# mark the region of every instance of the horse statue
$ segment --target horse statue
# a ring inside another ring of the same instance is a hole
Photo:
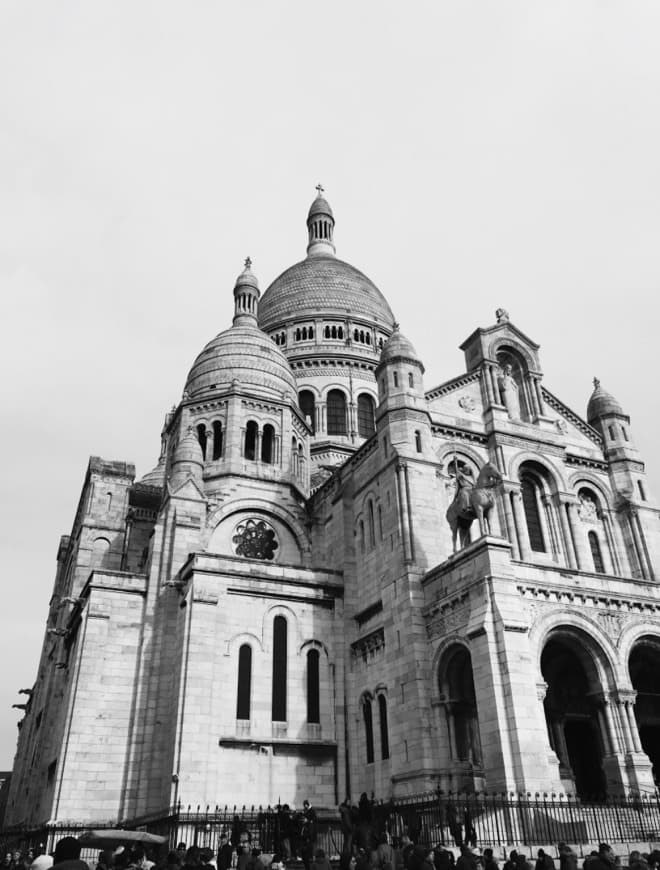
[[[481,469],[475,483],[470,467],[457,468],[457,490],[455,496],[446,513],[446,517],[452,531],[453,552],[457,552],[457,538],[460,533],[460,545],[463,549],[469,541],[469,530],[475,518],[479,521],[480,536],[490,534],[489,514],[495,503],[494,489],[502,483],[502,475],[493,463],[487,462]]]

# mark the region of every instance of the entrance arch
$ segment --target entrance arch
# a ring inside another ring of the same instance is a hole
[[[628,666],[632,685],[637,694],[634,710],[642,747],[652,764],[654,782],[660,781],[660,638],[647,636],[639,639],[634,645],[630,654]]]
[[[550,743],[558,758],[563,776],[573,780],[575,792],[582,799],[603,798],[606,792],[606,783],[603,768],[603,757],[609,749],[602,731],[599,710],[603,689],[597,668],[591,653],[578,635],[567,632],[552,633],[545,645],[541,657],[541,671],[547,686],[544,708]]]
[[[470,652],[466,647],[456,644],[449,649],[443,658],[439,673],[439,689],[445,705],[452,757],[455,761],[466,762],[478,768],[482,767],[482,755],[475,690]]]

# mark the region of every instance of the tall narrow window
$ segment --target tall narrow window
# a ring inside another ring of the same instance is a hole
[[[386,698],[382,693],[378,697],[381,746],[381,759],[388,759],[390,754],[389,749],[388,724],[387,713],[387,703]]]
[[[597,573],[604,573],[604,565],[600,545],[597,534],[593,531],[588,531],[588,538],[595,571]]]
[[[358,434],[360,437],[367,438],[374,434],[375,430],[375,403],[372,397],[365,393],[358,395]]]
[[[285,617],[276,615],[273,626],[273,658],[272,681],[272,721],[286,722],[287,710],[286,686],[287,682],[287,623]]]
[[[615,440],[615,434],[613,426],[609,425],[608,428],[609,435],[611,440]]]
[[[246,459],[253,460],[256,458],[256,447],[258,427],[256,421],[248,421],[245,434],[245,444],[244,455]]]
[[[344,393],[340,390],[334,389],[329,391],[327,398],[327,433],[330,435],[347,435],[346,399]]]
[[[369,531],[369,544],[372,549],[375,545],[375,522],[373,502],[369,500],[368,509]]]
[[[298,399],[299,406],[305,418],[309,418],[313,434],[315,431],[315,397],[313,392],[309,390],[301,390]]]
[[[395,370],[395,372],[393,372],[393,383],[394,387],[398,387],[398,374]]]
[[[415,432],[415,440],[416,452],[421,453],[422,451],[422,442],[421,433],[418,429]]]
[[[250,720],[251,680],[252,651],[249,644],[243,644],[239,650],[236,719]]]
[[[543,534],[537,499],[537,485],[534,479],[528,476],[524,476],[521,481],[521,490],[523,506],[530,540],[531,549],[536,552],[546,552],[546,547]]]
[[[644,488],[641,480],[638,480],[637,482],[639,493],[641,500],[646,501],[646,496]]]
[[[627,432],[624,426],[621,426],[621,429],[624,440],[626,441],[630,440],[628,438]]]
[[[198,424],[197,429],[198,442],[199,442],[204,460],[206,460],[206,454],[207,440],[206,429],[204,424]]]
[[[222,423],[219,421],[214,421],[213,426],[213,454],[212,456],[213,460],[217,460],[222,456],[223,440],[223,434]]]
[[[370,698],[365,698],[363,702],[363,714],[365,731],[366,751],[366,763],[374,763],[374,758],[373,722],[372,706]]]
[[[409,387],[412,388],[414,387],[414,376],[412,372],[409,372],[408,375]]]
[[[384,538],[383,528],[382,511],[380,504],[378,507],[378,522],[379,536],[382,541]]]
[[[261,461],[269,464],[273,462],[274,444],[274,428],[271,424],[266,424],[263,429],[261,447]]]
[[[320,723],[320,701],[319,678],[319,669],[320,655],[317,649],[311,649],[307,655],[307,721],[310,723]]]

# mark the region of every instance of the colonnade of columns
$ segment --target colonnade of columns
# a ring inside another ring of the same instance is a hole
[[[568,493],[549,494],[534,489],[541,530],[546,547],[546,553],[557,563],[563,562],[570,570],[593,571],[594,566],[583,524],[578,512],[579,502],[575,495]],[[522,498],[521,486],[517,483],[504,482],[503,505],[507,536],[512,545],[513,558],[522,561],[532,561],[532,550]],[[603,544],[601,550],[605,573],[621,575],[622,569],[614,523],[610,509],[604,508],[601,513]]]

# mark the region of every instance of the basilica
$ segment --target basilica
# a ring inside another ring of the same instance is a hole
[[[131,462],[90,457],[70,534],[62,535],[38,673],[25,699],[5,823],[35,826],[57,820],[121,822],[165,811],[174,804],[301,804],[304,797],[323,809],[366,791],[386,800],[432,789],[594,795],[652,792],[660,770],[660,539],[658,512],[625,408],[597,380],[585,411],[569,409],[545,384],[539,345],[500,308],[491,322],[473,329],[463,343],[464,369],[438,385],[424,384],[424,364],[380,291],[365,274],[336,256],[333,211],[320,188],[307,214],[307,255],[261,291],[248,259],[234,284],[234,322],[207,343],[192,364],[178,404],[165,415],[156,467],[139,479]]]

